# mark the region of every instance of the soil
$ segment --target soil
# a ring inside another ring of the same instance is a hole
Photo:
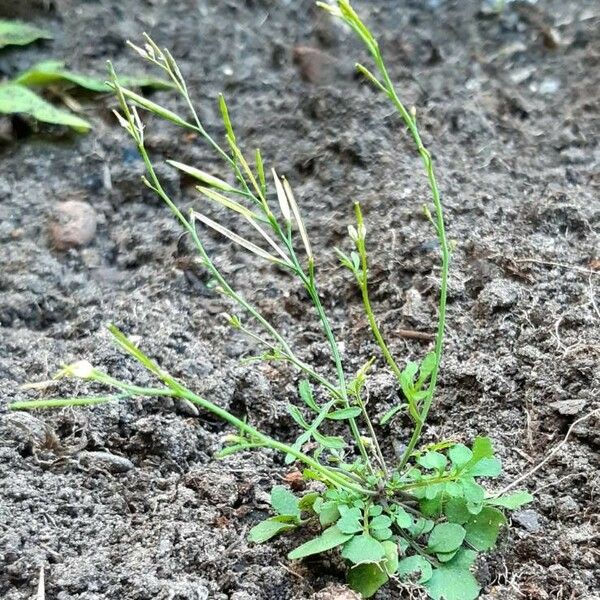
[[[7,413],[8,402],[31,396],[20,384],[48,379],[62,364],[83,358],[125,380],[149,384],[148,374],[113,347],[104,326],[114,321],[174,375],[202,394],[274,435],[291,440],[294,430],[285,405],[294,399],[297,375],[288,368],[240,360],[257,352],[256,345],[226,328],[218,314],[232,308],[215,294],[171,214],[138,181],[143,169],[131,144],[110,115],[114,100],[71,94],[94,130],[83,136],[17,119],[2,121],[3,142],[0,148],[0,596],[5,600],[32,598],[44,566],[47,600],[276,600],[342,598],[343,568],[333,555],[295,565],[284,558],[299,536],[256,547],[245,540],[249,528],[268,513],[268,490],[291,470],[269,451],[214,460],[228,427],[189,406],[157,399],[51,412]],[[504,486],[548,456],[575,421],[598,408],[600,339],[600,144],[600,9],[596,0],[507,1],[501,14],[490,14],[491,3],[462,0],[356,0],[356,6],[377,33],[402,97],[415,106],[425,140],[435,158],[454,250],[448,312],[448,337],[438,397],[425,439],[492,437],[506,472],[495,485]],[[439,269],[435,237],[420,210],[429,195],[420,164],[397,118],[384,100],[353,74],[353,61],[366,58],[351,34],[314,8],[312,0],[68,0],[2,2],[0,16],[23,16],[54,31],[55,40],[0,53],[0,76],[10,76],[43,58],[64,58],[73,69],[101,73],[109,57],[121,72],[138,73],[144,69],[123,43],[148,31],[179,60],[207,129],[220,137],[216,93],[224,91],[244,148],[262,147],[265,159],[293,182],[315,244],[322,296],[340,338],[349,373],[375,353],[354,284],[337,266],[332,246],[349,247],[345,226],[352,222],[352,201],[360,199],[367,219],[373,300],[393,350],[402,360],[423,356],[430,343],[398,336],[399,329],[434,332]],[[598,413],[575,425],[567,442],[523,485],[537,496],[532,507],[515,515],[498,548],[477,563],[484,599],[600,599]],[[230,279],[278,325],[304,359],[329,370],[326,348],[300,288],[284,276],[208,234],[207,244]],[[220,165],[206,146],[169,126],[147,119],[147,142],[157,162],[172,157],[216,173]],[[370,385],[370,410],[379,415],[398,400],[393,382],[379,361]],[[159,168],[171,193],[183,207],[199,204],[192,187],[167,168]],[[400,418],[380,433],[389,453],[407,441],[409,422]],[[423,597],[395,582],[377,594],[379,600]],[[84,384],[58,383],[51,392],[64,395],[92,392]],[[183,111],[169,91],[154,96]]]

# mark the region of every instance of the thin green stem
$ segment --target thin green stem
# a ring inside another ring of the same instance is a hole
[[[350,20],[346,20],[365,43],[372,55],[378,70],[383,80],[382,84],[389,98],[407,127],[415,143],[418,152],[421,157],[428,181],[435,210],[435,227],[440,245],[441,259],[441,280],[438,315],[438,324],[434,351],[436,358],[435,366],[432,372],[427,391],[420,413],[420,418],[416,423],[410,440],[401,458],[399,465],[400,469],[404,468],[409,460],[420,437],[434,398],[441,361],[445,329],[447,292],[450,252],[446,235],[443,208],[430,152],[424,147],[416,122],[416,117],[407,111],[397,94],[386,68],[377,43],[361,21],[357,17]]]
[[[361,272],[357,274],[357,278],[361,292],[364,310],[372,332],[379,346],[386,361],[397,379],[399,380],[401,375],[401,370],[395,361],[381,333],[372,309],[370,302],[368,287],[368,266],[364,232],[364,222],[359,202],[355,203],[355,211],[358,228],[358,237],[356,241],[356,245],[359,255],[361,263]]]

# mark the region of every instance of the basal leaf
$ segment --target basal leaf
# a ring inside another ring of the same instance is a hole
[[[45,86],[57,83],[63,83],[72,84],[96,93],[108,93],[112,89],[105,83],[105,77],[94,77],[74,72],[67,69],[62,61],[48,60],[37,64],[18,76],[15,82],[26,86]],[[174,87],[171,83],[160,79],[144,76],[123,76],[118,79],[121,85],[129,87],[151,87],[157,89],[164,89]]]
[[[322,526],[326,526],[330,525],[335,522],[340,518],[340,514],[339,509],[337,502],[331,501],[327,501],[320,504],[321,505],[317,508],[315,503],[315,509],[319,515],[319,521]]]
[[[30,24],[18,21],[0,20],[0,48],[10,45],[27,45],[38,39],[52,39],[52,34],[47,31]]]
[[[437,553],[449,553],[459,548],[464,540],[466,532],[462,526],[456,523],[442,523],[435,526],[431,532],[428,542],[428,550]]]
[[[385,549],[381,542],[366,534],[353,536],[345,545],[342,551],[342,556],[354,564],[357,565],[365,563],[379,563],[385,556]]]
[[[466,478],[461,480],[460,482],[463,489],[464,496],[467,501],[477,504],[483,502],[485,495],[485,491],[483,487],[470,478]]]
[[[510,510],[514,510],[533,501],[534,497],[529,493],[525,491],[518,491],[511,494],[494,498],[488,498],[485,503],[506,508]]]
[[[415,579],[417,583],[421,583],[422,584],[428,581],[432,575],[432,566],[425,558],[419,555],[412,555],[414,556],[407,557],[399,561],[397,571],[401,579]]]
[[[285,523],[275,520],[275,518],[271,518],[263,521],[254,526],[250,531],[248,536],[250,541],[256,543],[262,543],[283,532],[292,530],[296,528],[296,524],[292,523]]]
[[[397,506],[394,512],[394,520],[398,527],[405,529],[410,528],[413,524],[413,519],[409,513],[405,509],[400,506]]]
[[[298,506],[299,499],[284,486],[274,486],[271,491],[271,504],[275,511],[280,515],[288,515],[300,518],[300,510]]]
[[[385,553],[385,557],[384,568],[388,574],[388,575],[392,575],[396,573],[398,566],[398,546],[395,542],[391,541],[383,541],[382,544],[384,548]]]
[[[5,83],[0,85],[0,114],[26,114],[40,121],[47,123],[68,126],[78,132],[83,133],[90,130],[91,126],[88,122],[73,114],[65,110],[60,109],[47,102],[43,99],[27,88],[14,83]]]
[[[363,529],[362,520],[362,511],[358,508],[352,508],[346,511],[345,511],[341,518],[337,521],[336,525],[343,533],[350,534],[360,533]]]
[[[350,569],[347,578],[347,582],[350,588],[357,592],[364,598],[370,598],[390,579],[382,568],[375,564],[362,564]]]
[[[312,555],[327,551],[343,544],[353,537],[351,534],[343,534],[335,525],[327,529],[319,536],[305,543],[293,550],[288,555],[288,559],[293,560],[300,559]]]
[[[470,571],[469,567],[476,553],[466,550],[460,550],[455,557],[450,562],[445,563],[433,570],[431,578],[425,583],[425,587],[433,600],[475,600],[479,594],[480,588],[476,580]]]
[[[449,521],[454,523],[463,524],[470,520],[472,516],[467,507],[466,501],[462,498],[450,498],[446,503],[444,507],[444,512],[448,520]]]
[[[483,508],[479,514],[472,517],[465,525],[466,535],[465,539],[471,546],[480,551],[485,551],[494,547],[500,530],[506,522],[506,519],[502,512],[497,509],[488,506]]]

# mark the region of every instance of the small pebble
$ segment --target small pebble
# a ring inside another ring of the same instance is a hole
[[[538,532],[541,528],[539,520],[539,516],[537,512],[531,509],[524,510],[515,512],[512,516],[512,520],[517,523],[529,532],[534,533]]]
[[[80,463],[87,468],[107,471],[111,473],[124,473],[133,469],[134,465],[129,459],[103,451],[84,451],[79,454]]]
[[[77,200],[69,200],[58,204],[50,228],[50,233],[53,245],[57,250],[66,250],[87,245],[91,242],[96,233],[97,221],[95,210],[89,203]]]

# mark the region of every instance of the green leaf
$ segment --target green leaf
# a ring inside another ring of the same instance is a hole
[[[486,499],[486,503],[506,508],[510,510],[514,510],[533,501],[534,497],[529,493],[525,491],[518,491],[508,495]]]
[[[417,387],[422,386],[432,373],[437,363],[436,356],[435,352],[431,352],[426,355],[421,363],[419,370],[419,377],[417,383]]]
[[[15,82],[25,86],[46,86],[57,83],[70,83],[90,91],[100,93],[107,93],[112,90],[103,77],[95,77],[85,75],[66,70],[63,61],[47,60],[37,64],[21,74],[16,78]],[[150,87],[158,89],[172,88],[173,84],[165,80],[144,76],[119,77],[120,85],[132,87]]]
[[[506,522],[506,519],[502,512],[492,507],[484,507],[478,515],[473,516],[469,522],[465,524],[466,534],[465,540],[478,551],[485,551],[494,547],[500,530]]]
[[[338,436],[326,436],[321,434],[315,430],[312,434],[315,440],[320,444],[326,448],[339,450],[345,448],[346,443],[342,437]]]
[[[472,448],[473,456],[473,462],[477,462],[483,458],[494,458],[494,453],[492,443],[490,439],[486,437],[477,437],[474,441]]]
[[[278,514],[294,516],[300,519],[300,510],[298,506],[299,499],[284,486],[274,486],[271,491],[271,505]]]
[[[384,568],[388,575],[392,575],[396,573],[398,566],[398,544],[393,541],[383,541],[382,544],[384,548],[385,553],[385,557]]]
[[[298,508],[302,511],[314,510],[314,505],[316,501],[320,496],[318,492],[310,492],[302,496],[298,501]]]
[[[485,495],[485,491],[483,487],[471,479],[464,479],[460,481],[463,490],[464,496],[467,501],[477,504],[483,502]]]
[[[389,578],[385,571],[376,564],[362,564],[351,569],[348,574],[347,578],[347,582],[350,588],[357,592],[364,598],[371,598],[382,586],[386,584]]]
[[[293,419],[301,428],[305,430],[310,428],[309,424],[306,421],[300,410],[294,405],[288,403],[287,408],[290,415]]]
[[[359,417],[362,411],[359,407],[349,407],[339,410],[333,411],[327,415],[327,419],[340,420],[344,420]]]
[[[452,463],[455,467],[461,467],[468,463],[473,457],[473,453],[468,447],[463,444],[457,444],[448,450],[448,454],[450,459]]]
[[[381,542],[367,534],[353,536],[344,546],[342,552],[342,556],[354,564],[357,565],[365,563],[378,563],[385,557],[385,549]]]
[[[52,34],[47,31],[30,24],[18,21],[0,20],[0,48],[10,45],[27,45],[38,39],[52,39]]]
[[[436,470],[440,471],[444,469],[447,463],[447,458],[442,454],[438,452],[428,452],[417,459],[417,462],[426,469],[432,470]]]
[[[372,519],[369,525],[371,529],[381,529],[390,527],[392,525],[392,521],[390,517],[382,514],[377,516]]]
[[[467,507],[467,504],[465,500],[461,498],[450,498],[445,505],[444,512],[448,520],[453,523],[463,524],[470,520],[472,516]]]
[[[302,399],[307,405],[310,408],[317,413],[321,411],[314,400],[310,384],[308,380],[301,380],[298,385],[299,394]]]
[[[296,524],[292,523],[286,523],[274,520],[277,518],[273,517],[260,522],[250,530],[248,538],[251,542],[258,543],[262,543],[283,532],[292,530],[296,528]]]
[[[414,579],[416,574],[418,573],[418,577],[417,582],[422,584],[428,581],[432,575],[432,566],[425,558],[419,555],[414,555],[400,560],[397,569],[398,574],[403,580]]]
[[[502,465],[500,460],[496,458],[483,458],[476,463],[473,467],[469,469],[469,474],[475,477],[496,477],[500,475],[502,470]]]
[[[62,125],[70,127],[76,131],[82,133],[89,131],[92,127],[88,122],[73,114],[65,110],[60,109],[47,102],[25,87],[14,83],[5,83],[0,85],[0,114],[27,114],[40,121],[53,124]]]
[[[362,511],[358,508],[352,508],[346,511],[345,511],[341,518],[337,521],[336,525],[343,533],[350,534],[358,533],[363,530],[362,519]]]
[[[441,523],[434,527],[429,537],[428,544],[428,550],[432,552],[441,553],[448,553],[453,551],[460,547],[465,538],[466,533],[464,527],[456,523]]]
[[[413,519],[410,515],[405,509],[400,506],[397,506],[394,512],[394,519],[399,528],[406,529],[412,527],[413,523]]]
[[[462,550],[457,553],[455,558],[433,570],[432,577],[424,584],[432,600],[476,600],[479,594],[480,588],[476,580],[469,570],[470,565],[476,555],[474,552],[467,550]]]
[[[319,516],[319,521],[322,526],[326,526],[336,522],[340,517],[339,507],[336,501],[328,501],[326,502],[320,503],[318,507],[315,503],[315,509]]]
[[[342,533],[335,525],[327,529],[319,536],[305,543],[293,550],[288,555],[288,560],[294,560],[299,559],[326,551],[341,545],[350,539],[353,535]]]

